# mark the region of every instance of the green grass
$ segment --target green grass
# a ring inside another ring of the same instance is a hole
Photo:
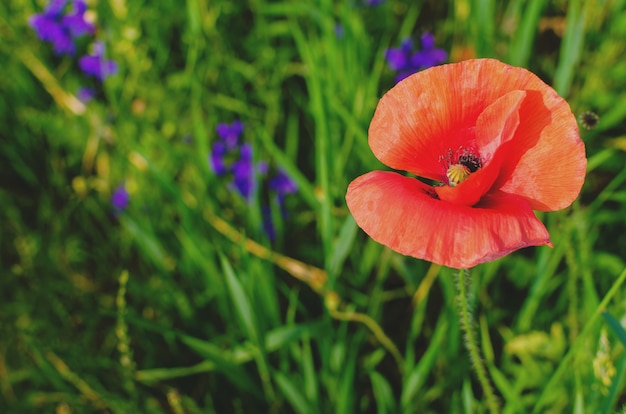
[[[344,202],[349,181],[367,171],[384,168],[367,147],[367,130],[379,97],[394,85],[394,74],[385,66],[384,51],[411,35],[416,42],[425,30],[434,32],[437,44],[457,60],[468,53],[530,68],[567,99],[576,115],[590,109],[601,116],[597,129],[580,131],[589,157],[588,175],[579,200],[563,212],[541,214],[555,247],[530,248],[473,269],[468,287],[482,356],[503,413],[580,412],[621,413],[626,402],[625,369],[626,264],[625,63],[623,57],[626,20],[624,0],[499,2],[486,0],[424,1],[387,0],[381,7],[365,7],[357,1],[303,0],[92,2],[101,37],[121,71],[100,85],[85,79],[73,58],[59,57],[28,28],[28,17],[43,10],[44,1],[7,0],[0,9],[0,412],[347,413],[482,413],[488,408],[471,366],[457,312],[454,271],[394,253],[369,239],[356,225]],[[244,139],[253,145],[255,158],[283,167],[298,184],[299,192],[286,198],[286,217],[274,210],[278,237],[271,243],[262,230],[261,192],[249,204],[230,191],[225,180],[211,173],[207,159],[218,123],[239,119],[245,123]],[[122,182],[132,195],[129,208],[117,217],[111,213],[110,194]],[[73,98],[79,85],[96,85],[99,97],[85,106]],[[337,38],[335,24],[343,26],[343,35]]]

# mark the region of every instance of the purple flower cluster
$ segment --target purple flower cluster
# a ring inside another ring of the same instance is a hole
[[[405,38],[401,43],[400,47],[387,49],[385,55],[388,65],[392,70],[397,72],[395,81],[398,82],[418,71],[438,65],[445,62],[448,56],[444,50],[435,48],[434,36],[430,33],[426,33],[421,36],[421,42],[422,50],[413,52],[413,42],[411,38]]]
[[[218,175],[223,175],[232,174],[232,178],[231,187],[247,200],[251,198],[254,190],[255,172],[252,155],[252,148],[250,144],[240,142],[240,138],[243,131],[243,125],[241,121],[237,120],[230,125],[222,123],[215,128],[219,139],[214,143],[209,158],[209,163],[214,173]]]
[[[85,0],[51,0],[42,13],[33,15],[29,20],[29,24],[41,40],[52,44],[56,55],[74,55],[76,51],[75,39],[85,35],[94,35],[96,30],[95,26],[85,18],[87,7]],[[87,76],[95,76],[99,81],[103,81],[108,76],[116,73],[118,69],[117,64],[112,60],[104,59],[104,43],[96,41],[93,45],[93,50],[92,54],[80,57],[78,64],[81,69]]]
[[[41,40],[52,43],[55,53],[59,55],[73,55],[76,50],[74,39],[87,34],[92,34],[96,31],[94,25],[85,19],[85,14],[87,7],[84,0],[74,0],[71,12],[66,13],[67,0],[51,0],[43,13],[33,15],[29,20],[29,24],[35,31]]]
[[[273,169],[265,162],[261,161],[255,164],[253,157],[253,149],[251,145],[242,141],[241,138],[244,128],[242,121],[237,120],[230,124],[221,123],[215,128],[219,139],[214,142],[209,158],[209,164],[213,172],[219,176],[231,176],[230,188],[249,202],[257,189],[262,188],[267,189],[268,194],[281,209],[281,215],[285,215],[283,208],[286,196],[296,192],[298,188],[296,183],[281,169]],[[269,238],[274,240],[275,234],[271,213],[271,208],[269,204],[264,204],[262,208],[264,221],[264,228]]]

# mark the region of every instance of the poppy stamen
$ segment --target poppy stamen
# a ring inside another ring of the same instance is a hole
[[[469,177],[471,172],[469,167],[463,164],[454,164],[449,167],[446,173],[448,180],[449,186],[453,187],[460,183],[464,181]]]
[[[464,181],[473,173],[482,167],[482,162],[479,156],[476,155],[475,152],[464,147],[460,147],[455,153],[450,148],[445,156],[440,156],[440,162],[443,162],[446,173],[446,176],[449,186],[454,187]]]

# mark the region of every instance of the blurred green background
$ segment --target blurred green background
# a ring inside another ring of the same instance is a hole
[[[474,57],[492,57],[535,72],[569,102],[575,115],[591,110],[600,116],[596,128],[580,130],[589,158],[587,179],[579,200],[566,210],[542,215],[555,247],[528,248],[472,270],[471,296],[483,355],[503,413],[554,412],[623,413],[626,297],[623,287],[626,252],[626,2],[622,0],[559,1],[525,0],[386,0],[377,5],[359,0],[88,1],[87,18],[95,24],[95,34],[78,38],[76,56],[60,56],[29,27],[29,18],[45,9],[48,1],[4,0],[0,10],[0,412],[115,413],[481,413],[488,409],[466,353],[456,311],[454,271],[394,253],[369,239],[354,223],[343,200],[349,181],[369,170],[384,169],[367,146],[367,128],[379,98],[394,85],[395,74],[385,62],[385,51],[410,36],[417,46],[422,33],[430,32],[452,62]],[[226,177],[213,173],[208,162],[218,123],[243,122],[243,140],[252,146],[255,160],[283,170],[297,183],[298,191],[285,197],[283,208],[270,204],[276,235],[271,241],[263,229],[265,197],[259,190],[249,202],[233,191]],[[101,82],[83,75],[76,61],[89,50],[91,39],[102,40],[119,71]],[[126,208],[114,210],[110,197],[122,185],[130,197]],[[92,87],[97,96],[86,104],[75,98],[80,87]]]

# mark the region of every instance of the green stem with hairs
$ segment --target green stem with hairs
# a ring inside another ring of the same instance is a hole
[[[481,385],[488,408],[491,414],[499,413],[499,402],[491,385],[488,375],[487,370],[481,355],[476,336],[472,314],[470,310],[468,297],[469,273],[466,278],[466,273],[464,269],[460,269],[458,274],[457,287],[458,291],[457,302],[460,317],[461,327],[465,334],[465,344],[475,373]]]

